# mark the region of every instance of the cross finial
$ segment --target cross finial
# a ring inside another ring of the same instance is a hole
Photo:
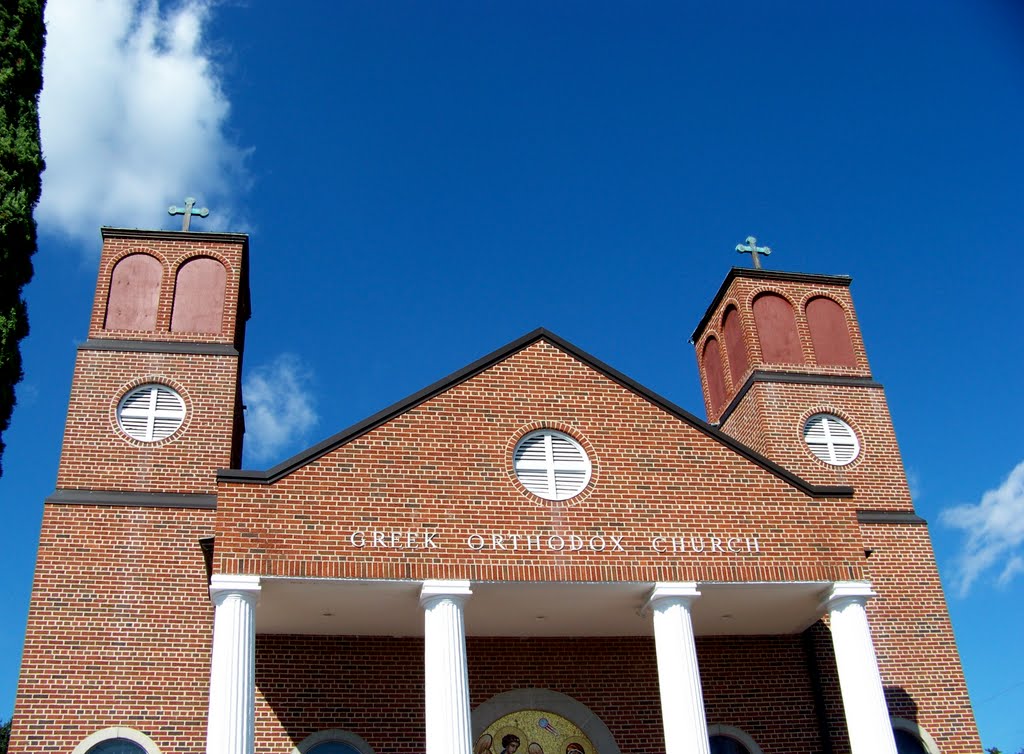
[[[771,254],[771,249],[766,246],[757,246],[757,239],[752,236],[747,236],[745,244],[738,244],[735,250],[739,253],[751,253],[755,269],[761,269],[761,265],[759,255],[767,256]]]
[[[189,231],[190,227],[190,220],[193,215],[205,218],[209,213],[209,209],[204,207],[197,209],[194,206],[196,201],[194,197],[187,197],[185,200],[185,205],[182,209],[173,205],[168,208],[168,213],[171,215],[183,214],[182,231]]]

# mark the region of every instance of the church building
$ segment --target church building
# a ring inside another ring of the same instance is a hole
[[[547,329],[527,333],[446,377],[268,470],[241,470],[244,411],[240,375],[249,314],[247,235],[105,228],[89,338],[79,346],[55,491],[46,500],[10,746],[12,754],[895,754],[979,754],[981,748],[926,524],[914,510],[882,386],[871,373],[846,276],[731,268],[692,333],[708,419],[698,418]]]

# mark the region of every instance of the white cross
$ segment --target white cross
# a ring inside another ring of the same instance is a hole
[[[130,435],[140,440],[150,441],[163,438],[155,436],[155,426],[158,419],[172,420],[179,426],[184,419],[185,413],[184,407],[180,399],[168,389],[157,384],[131,394],[122,406],[120,416],[123,425],[132,425]],[[172,400],[161,406],[158,401],[161,391]],[[130,419],[141,419],[145,421],[144,429]]]

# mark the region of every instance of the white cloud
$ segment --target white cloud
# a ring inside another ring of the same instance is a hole
[[[230,105],[222,90],[217,71],[203,45],[203,30],[210,14],[209,4],[201,0],[187,0],[165,11],[156,0],[48,0],[46,11],[47,36],[44,63],[44,85],[40,98],[41,139],[46,163],[41,200],[36,213],[41,230],[94,244],[99,225],[181,228],[167,213],[168,205],[182,206],[185,195],[196,196],[199,205],[211,207],[210,218],[194,220],[193,229],[219,230],[240,221],[231,217],[230,203],[245,185],[244,152],[225,135]]]
[[[989,569],[999,568],[996,584],[1005,588],[1017,574],[1024,572],[1024,559],[1018,550],[1024,541],[1024,462],[1020,462],[998,488],[985,492],[979,503],[959,505],[941,512],[941,520],[948,526],[967,532],[967,540],[957,560],[956,583],[961,596],[967,595],[975,581]]]
[[[246,414],[245,454],[255,462],[262,463],[271,460],[282,460],[281,455],[283,450],[296,451],[295,444],[304,440],[319,418],[315,408],[315,402],[311,391],[312,373],[295,355],[282,354],[269,364],[257,367],[243,383],[243,398],[247,407]]]
[[[908,467],[906,475],[910,494],[913,501],[917,504],[923,497],[923,490],[919,473],[914,469],[909,469]]]

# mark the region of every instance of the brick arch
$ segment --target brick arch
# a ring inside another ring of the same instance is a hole
[[[195,410],[195,404],[192,396],[188,389],[179,381],[162,374],[152,373],[135,377],[121,385],[114,393],[108,407],[108,420],[111,430],[124,442],[135,447],[151,449],[160,447],[176,440],[189,430]],[[152,442],[145,442],[132,438],[121,430],[117,415],[120,402],[125,395],[136,388],[147,384],[157,384],[164,385],[172,389],[182,397],[185,405],[185,416],[182,425],[171,435],[163,439]]]
[[[807,422],[811,417],[820,414],[828,414],[837,417],[850,426],[856,436],[859,447],[858,456],[851,462],[845,466],[839,467],[828,464],[809,453],[815,464],[830,471],[847,470],[860,465],[871,449],[867,447],[866,438],[864,431],[859,422],[855,420],[847,410],[830,403],[820,403],[803,411],[795,425],[798,447],[807,448],[804,439],[804,429]]]
[[[821,294],[810,297],[804,307],[816,363],[825,366],[843,366],[854,367],[858,364],[854,350],[846,311],[841,304],[830,297]]]
[[[753,299],[752,307],[763,361],[770,364],[804,364],[804,359],[793,306],[787,298],[775,291],[763,291]]]
[[[522,426],[513,433],[506,445],[504,456],[506,475],[514,487],[525,497],[535,504],[547,507],[570,507],[589,498],[599,481],[601,467],[599,456],[590,440],[578,427],[565,422],[554,420],[534,420]],[[590,480],[584,489],[569,499],[557,501],[545,500],[536,496],[521,483],[516,474],[514,464],[514,453],[517,445],[527,434],[546,429],[564,433],[580,444],[589,458],[591,466]]]
[[[738,389],[741,379],[749,367],[749,360],[743,335],[742,324],[738,307],[735,303],[729,303],[726,307],[722,320],[722,331],[733,390]]]
[[[141,251],[132,251],[118,258],[111,267],[104,326],[106,330],[126,330],[155,331],[157,323],[157,316],[164,270],[164,264],[155,255]]]
[[[573,722],[592,741],[599,754],[620,754],[620,750],[609,728],[592,710],[572,697],[552,690],[539,688],[516,689],[495,695],[475,708],[471,713],[472,741],[476,741],[489,725],[509,713],[527,709],[547,710],[557,714]]]
[[[171,320],[171,331],[216,334],[222,333],[227,280],[227,268],[221,260],[211,256],[204,255],[189,257],[178,266],[175,281],[174,301]]]
[[[727,389],[725,375],[725,369],[722,352],[717,337],[711,335],[705,341],[702,351],[701,362],[708,391],[710,406],[712,413],[717,413],[724,406]]]

